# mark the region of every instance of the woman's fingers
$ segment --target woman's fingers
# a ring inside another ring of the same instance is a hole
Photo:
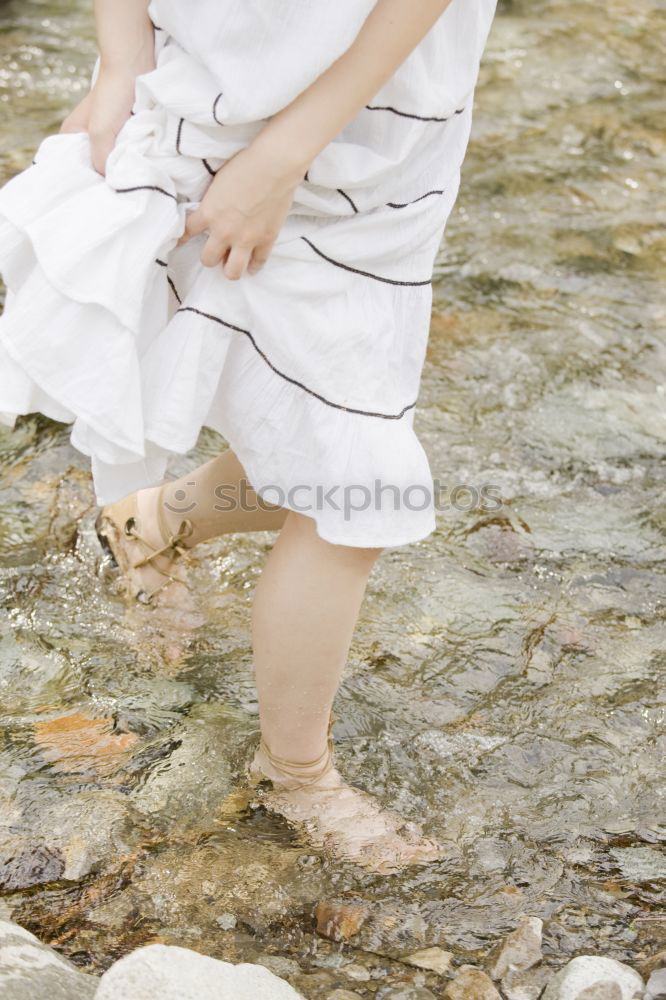
[[[179,240],[177,245],[181,245],[208,229],[209,223],[205,218],[200,208],[189,213],[186,217],[185,228],[183,234]]]
[[[231,280],[238,280],[246,271],[252,255],[252,248],[240,246],[233,246],[230,251],[223,268],[225,276]]]
[[[207,267],[222,265],[225,276],[231,280],[238,280],[244,273],[255,274],[265,263],[269,256],[275,240],[264,241],[253,246],[249,241],[234,243],[234,237],[210,220],[209,215],[199,207],[187,215],[184,231],[177,244],[179,247],[194,237],[206,233],[208,237],[205,242],[200,257],[202,264]]]
[[[205,244],[200,258],[203,265],[211,268],[223,263],[229,251],[229,243],[217,237],[211,233]]]
[[[254,248],[248,267],[249,274],[256,274],[264,265],[270,255],[273,246],[273,242],[260,244]]]

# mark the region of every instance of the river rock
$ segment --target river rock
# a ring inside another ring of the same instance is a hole
[[[32,814],[38,824],[41,835],[61,851],[65,861],[64,879],[74,881],[80,880],[107,861],[132,852],[141,840],[141,818],[124,796],[111,789],[91,789],[76,793],[71,792]]]
[[[505,1000],[538,1000],[552,975],[552,970],[542,965],[528,970],[511,970],[501,979],[501,991]]]
[[[630,847],[626,848],[611,848],[608,853],[613,857],[621,872],[623,877],[633,882],[646,882],[666,879],[666,857],[662,851],[651,847]]]
[[[84,774],[93,777],[109,777],[127,761],[129,754],[138,741],[135,733],[116,733],[112,718],[98,718],[82,712],[70,712],[65,715],[40,719],[34,723],[34,741],[43,758],[51,765],[52,771],[70,774]]]
[[[139,909],[163,928],[176,929],[167,943],[192,945],[178,938],[179,928],[196,928],[204,935],[227,936],[215,919],[220,915],[229,914],[236,918],[236,927],[249,926],[259,936],[268,935],[271,927],[296,913],[301,913],[310,907],[313,897],[323,893],[322,869],[304,871],[298,866],[299,849],[286,850],[282,844],[266,840],[238,838],[220,845],[215,843],[191,844],[183,839],[145,857],[132,882],[133,889],[144,901]]]
[[[72,667],[67,658],[54,649],[44,652],[37,643],[19,639],[16,634],[8,629],[0,639],[0,711],[16,713],[30,710],[41,704],[48,704],[54,697],[54,691],[67,689],[69,685],[76,683],[76,678]]]
[[[39,941],[34,935],[18,925],[7,921],[0,921],[0,995],[3,1000],[35,1000],[45,998],[61,1000],[92,1000],[99,980],[81,972],[52,949]]]
[[[396,987],[389,987],[377,993],[377,1000],[436,1000],[435,996],[431,991],[424,987],[413,986],[409,985],[404,985]]]
[[[651,975],[647,983],[644,1000],[666,1000],[666,968],[656,969]]]
[[[344,974],[349,978],[358,982],[365,982],[369,981],[371,977],[368,969],[361,965],[356,963],[352,963],[344,967]]]
[[[198,829],[217,822],[233,787],[230,763],[230,751],[237,744],[239,723],[218,705],[201,705],[184,721],[170,732],[169,743],[165,748],[166,756],[150,767],[131,796],[136,808],[169,827],[172,833],[176,829]]]
[[[643,981],[639,975],[628,966],[614,959],[598,956],[580,956],[571,960],[549,983],[543,995],[543,1000],[634,1000],[635,995],[643,991]],[[594,988],[596,992],[588,992]]]
[[[428,947],[442,944],[438,937],[434,935],[430,922],[426,920],[419,905],[400,902],[383,901],[372,906],[353,943],[364,950],[393,958],[400,961],[403,956]]]
[[[295,960],[279,955],[262,955],[256,958],[256,964],[263,966],[277,976],[284,979],[299,975],[301,971],[299,964]]]
[[[42,845],[19,844],[11,843],[4,844],[0,859],[0,888],[7,892],[14,892],[57,881],[62,877],[67,865],[61,851]]]
[[[360,994],[344,989],[336,989],[327,996],[326,1000],[362,1000]]]
[[[153,944],[139,949],[117,962],[102,976],[94,1000],[194,1000],[302,1000],[301,996],[288,984],[260,965],[245,964],[233,965],[181,947]]]
[[[512,932],[506,936],[503,942],[490,951],[487,961],[487,970],[492,979],[497,980],[501,979],[511,970],[526,970],[541,961],[542,955],[541,948],[542,920],[536,917],[528,917]]]
[[[453,958],[453,954],[438,947],[432,947],[419,950],[405,957],[401,960],[406,964],[422,969],[436,972],[441,975],[445,975],[449,970],[451,962]]]
[[[469,966],[462,966],[455,979],[448,986],[444,994],[447,1000],[502,1000],[492,981],[482,970]]]
[[[331,901],[320,901],[315,909],[316,927],[317,933],[334,941],[347,941],[357,933],[368,916],[368,907],[360,903],[347,903]]]
[[[596,984],[585,989],[577,995],[577,1000],[622,1000],[622,991],[620,986],[616,983],[609,981],[605,981]]]
[[[644,978],[649,978],[654,971],[666,968],[666,948],[660,951],[655,953],[642,961],[639,965],[639,969]]]
[[[45,794],[34,802],[25,804],[20,820],[15,823],[16,835],[0,844],[0,884],[9,892],[61,880],[78,881],[109,860],[130,854],[142,840],[145,822],[121,793],[111,789],[89,789],[78,792],[70,789],[67,795]]]

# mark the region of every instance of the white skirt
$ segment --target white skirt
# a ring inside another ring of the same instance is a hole
[[[427,458],[412,426],[429,329],[433,262],[455,197],[470,127],[472,92],[451,98],[455,105],[426,115],[422,108],[368,107],[316,158],[301,185],[267,264],[256,275],[229,282],[221,268],[205,269],[199,261],[204,236],[177,248],[188,211],[196,207],[223,162],[250,142],[265,120],[244,121],[221,101],[220,82],[199,57],[163,29],[156,31],[157,69],[138,79],[134,113],[121,131],[102,178],[92,167],[87,134],[54,135],[43,140],[32,165],[0,190],[0,268],[10,293],[0,325],[0,417],[11,425],[17,415],[36,411],[72,424],[71,443],[91,458],[96,498],[102,505],[163,479],[169,454],[190,451],[204,425],[219,431],[234,449],[254,489],[268,501],[314,516],[319,534],[331,543],[389,548],[423,538],[434,529],[433,483]]]

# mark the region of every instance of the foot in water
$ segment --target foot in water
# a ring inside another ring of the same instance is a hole
[[[341,859],[351,861],[377,873],[397,871],[407,866],[434,862],[448,855],[444,846],[424,837],[418,828],[394,812],[383,809],[374,797],[346,783],[335,767],[311,784],[305,784],[308,776],[305,772],[299,781],[290,781],[275,769],[260,746],[250,767],[250,780],[257,784],[264,779],[271,781],[272,789],[262,794],[261,803],[270,811],[282,816],[305,836],[309,844]]]

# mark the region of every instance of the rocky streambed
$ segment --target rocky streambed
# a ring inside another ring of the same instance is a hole
[[[623,998],[632,989],[656,996],[650,981],[666,949],[664,788],[666,639],[666,345],[664,336],[663,71],[666,12],[660,0],[516,0],[501,4],[481,77],[474,131],[460,197],[437,268],[436,305],[417,421],[442,493],[437,532],[422,543],[384,554],[373,574],[336,711],[335,735],[343,773],[452,845],[449,858],[428,868],[380,878],[314,854],[281,823],[233,796],[258,730],[249,641],[249,598],[272,536],[224,538],[199,549],[190,576],[197,609],[179,619],[124,605],[90,531],[93,502],[85,460],[70,447],[66,428],[33,416],[0,434],[0,914],[51,947],[92,996],[115,965],[145,945],[184,948],[227,963],[260,965],[312,1000],[418,1000],[502,995],[507,1000]],[[0,100],[7,113],[0,138],[2,178],[30,162],[34,148],[84,90],[94,50],[88,0],[11,0],[0,5]],[[497,975],[496,955],[515,931],[538,940],[540,960]],[[595,964],[596,980],[565,972],[583,955],[620,963],[642,976],[642,986],[628,971]],[[195,452],[172,465],[178,475],[224,445],[205,431]],[[3,969],[34,944],[4,927]],[[35,973],[60,961],[44,950],[25,959]],[[496,510],[483,509],[477,500],[489,485],[502,500]],[[0,988],[25,1000],[14,974]]]
[[[628,965],[604,956],[577,956],[555,974],[543,963],[541,946],[542,920],[533,917],[524,919],[505,939],[497,943],[479,964],[463,964],[454,969],[454,955],[437,946],[420,949],[397,959],[371,952],[353,963],[325,951],[312,963],[323,971],[306,974],[295,961],[266,953],[255,963],[230,964],[189,949],[154,943],[136,950],[113,964],[99,979],[84,973],[16,924],[0,921],[0,982],[5,1000],[30,1000],[56,996],[62,1000],[264,1000],[295,1000],[312,995],[299,993],[289,982],[325,990],[327,969],[336,968],[346,985],[326,993],[328,1000],[360,1000],[369,994],[380,1000],[489,1000],[569,1000],[662,1000],[666,995],[666,950],[642,964],[647,981]],[[364,904],[321,902],[315,912],[317,934],[330,941],[349,942],[372,916]]]

